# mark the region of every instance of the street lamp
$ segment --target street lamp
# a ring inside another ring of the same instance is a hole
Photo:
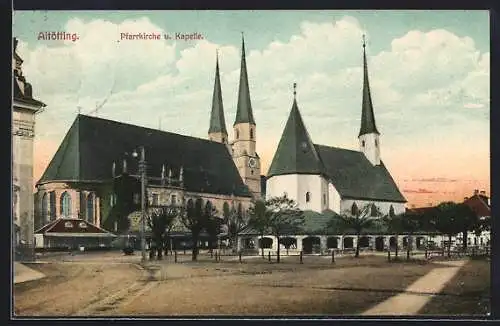
[[[141,226],[140,230],[141,236],[141,261],[143,264],[146,260],[146,248],[145,233],[146,211],[145,193],[146,191],[146,167],[145,150],[144,146],[140,146],[140,151],[139,170],[141,178]],[[137,158],[138,154],[136,150],[132,154],[133,157]]]

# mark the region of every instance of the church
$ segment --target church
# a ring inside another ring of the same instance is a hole
[[[218,53],[216,59],[215,76],[208,139],[204,139],[147,128],[80,114],[76,118],[36,186],[35,207],[38,228],[58,218],[80,218],[97,226],[102,226],[109,231],[121,233],[128,231],[119,229],[118,222],[110,219],[110,212],[117,200],[112,186],[114,180],[126,174],[139,181],[139,160],[129,154],[140,147],[144,148],[147,171],[147,200],[150,207],[174,204],[182,205],[197,200],[202,200],[204,207],[209,205],[216,208],[221,216],[226,207],[244,213],[249,209],[253,199],[261,197],[261,182],[260,159],[256,151],[257,132],[251,102],[245,54],[245,42],[242,38],[241,66],[236,118],[233,125],[235,140],[229,141],[225,120],[219,68]],[[136,211],[128,217],[133,219],[138,215]]]
[[[353,235],[327,234],[327,223],[337,214],[341,214],[355,207],[359,208],[376,206],[382,215],[405,213],[406,201],[383,162],[381,156],[380,132],[377,127],[370,90],[365,45],[363,41],[363,80],[361,114],[361,124],[358,135],[359,151],[313,143],[301,115],[296,97],[296,84],[294,84],[294,97],[290,113],[266,177],[265,198],[285,196],[295,201],[300,209],[305,212],[305,223],[302,234],[285,239],[296,249],[311,254],[313,246],[324,249],[352,248],[356,246],[356,239]],[[362,236],[360,246],[381,250],[403,240],[403,247],[408,239],[391,237],[383,234],[383,230],[372,230],[372,234]],[[257,239],[255,230],[248,228],[241,233],[240,248],[247,248],[249,244],[258,241],[265,247],[275,251],[277,247],[275,236],[268,236],[264,239]],[[424,240],[417,238],[417,246]]]

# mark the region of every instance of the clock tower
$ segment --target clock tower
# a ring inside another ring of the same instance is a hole
[[[256,124],[253,115],[251,103],[245,55],[245,43],[242,35],[242,50],[239,89],[236,118],[233,126],[234,130],[234,140],[232,146],[232,153],[233,159],[244,182],[248,187],[254,198],[261,198],[261,174],[260,159],[256,151]]]

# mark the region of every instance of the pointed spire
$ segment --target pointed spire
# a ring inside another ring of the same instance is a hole
[[[219,60],[218,49],[216,52],[216,70],[215,77],[213,94],[211,115],[210,122],[209,133],[214,133],[219,132],[227,134],[224,113],[222,94],[221,87],[219,67]]]
[[[252,108],[250,96],[248,77],[246,63],[245,45],[243,33],[242,31],[242,47],[241,62],[240,75],[239,88],[237,108],[236,118],[234,124],[235,125],[239,123],[250,123],[255,125]]]
[[[376,127],[375,119],[369,84],[368,71],[366,55],[366,49],[365,36],[363,33],[363,73],[364,77],[363,82],[362,108],[361,125],[359,136],[366,134],[373,133],[380,134]]]
[[[275,175],[292,174],[302,173],[303,174],[320,174],[324,171],[316,149],[305,126],[298,107],[296,97],[296,83],[294,83],[294,98],[292,108],[270,167],[267,176],[268,178]]]

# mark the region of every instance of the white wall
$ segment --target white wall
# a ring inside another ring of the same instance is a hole
[[[379,135],[372,133],[368,134],[362,135],[359,138],[360,151],[364,153],[367,159],[374,165],[380,165],[380,144]],[[362,145],[364,140],[364,146]]]
[[[292,174],[286,175],[273,176],[266,181],[266,198],[268,199],[272,197],[282,196],[286,193],[289,198],[296,201],[300,209],[305,210],[312,210],[320,212],[328,207],[328,199],[326,205],[323,205],[323,194],[327,194],[328,197],[327,186],[327,181],[318,175],[303,175]],[[310,201],[306,203],[306,193],[310,192]]]
[[[333,184],[329,183],[328,186],[329,205],[329,209],[339,214],[340,214],[341,202],[341,198],[339,193],[336,189]]]
[[[348,210],[350,211],[354,202],[356,202],[357,207],[361,209],[363,207],[368,204],[375,204],[380,210],[383,215],[389,214],[390,206],[392,205],[394,209],[394,213],[397,215],[405,212],[405,203],[388,202],[374,201],[365,200],[361,200],[343,199],[340,204],[340,208],[341,212]]]

